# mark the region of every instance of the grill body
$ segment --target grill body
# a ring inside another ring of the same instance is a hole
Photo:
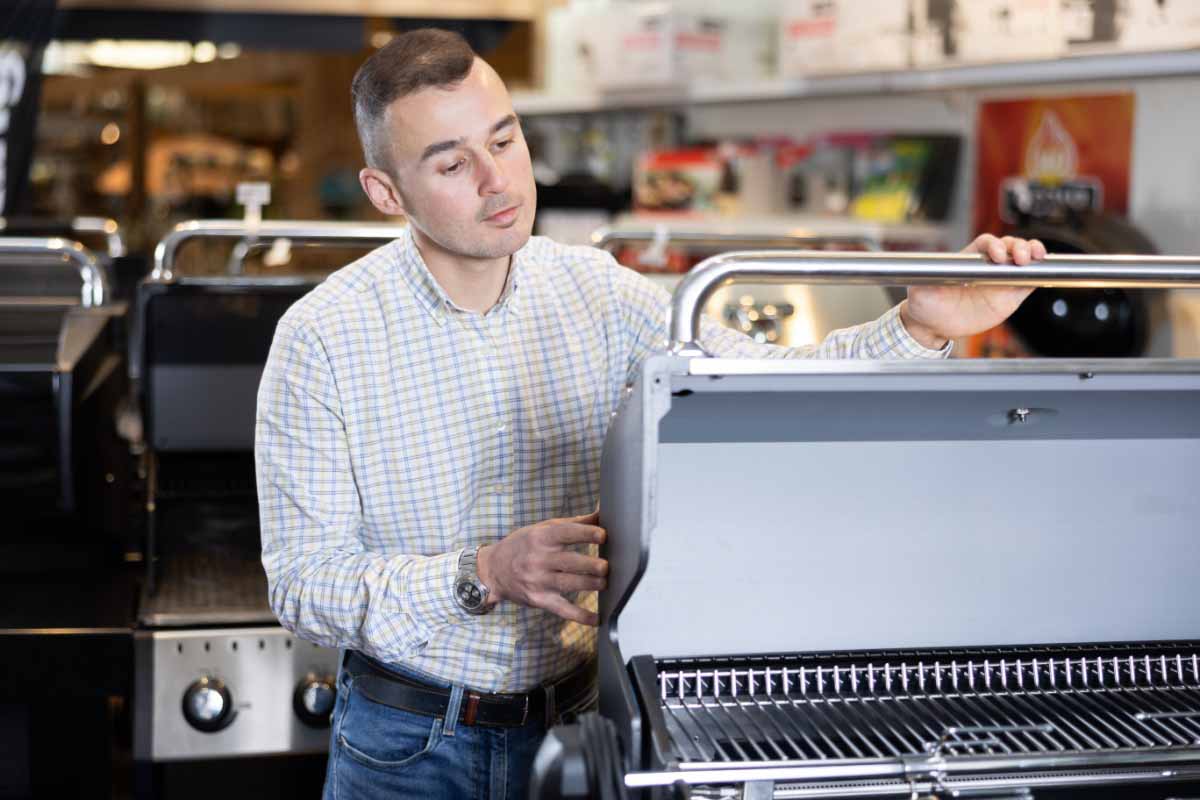
[[[1200,470],[1200,363],[1183,361],[831,362],[752,362],[666,356],[651,358],[610,428],[603,461],[601,516],[608,533],[609,588],[601,597],[599,717],[552,733],[534,776],[540,796],[846,797],[1012,795],[1103,788],[1153,796],[1179,796],[1178,782],[1200,779],[1200,566],[1200,502],[1193,483]]]
[[[256,392],[277,322],[287,308],[316,284],[302,279],[148,278],[139,289],[141,397],[149,464],[147,483],[147,566],[134,641],[136,680],[135,757],[142,762],[194,761],[246,756],[316,754],[327,750],[337,652],[299,640],[279,626],[269,605],[267,581],[262,567],[253,455]],[[303,697],[321,701],[307,713],[298,704]],[[192,703],[210,716],[201,719],[187,713]]]

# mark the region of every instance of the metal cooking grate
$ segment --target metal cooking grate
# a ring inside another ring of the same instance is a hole
[[[1200,659],[1195,652],[1170,654],[933,661],[761,667],[659,670],[658,681],[666,726],[679,753],[688,761],[767,762],[773,763],[852,758],[886,758],[933,753],[946,756],[1063,753],[1193,747],[1200,745]]]
[[[267,580],[260,561],[227,548],[222,550],[183,552],[163,561],[157,592],[143,596],[139,617],[144,624],[156,626],[274,622],[275,618],[269,606]]]

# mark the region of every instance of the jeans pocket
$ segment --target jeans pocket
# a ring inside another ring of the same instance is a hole
[[[409,767],[433,751],[442,740],[443,720],[396,709],[376,702],[365,696],[359,687],[352,682],[347,705],[338,734],[338,746],[346,756],[367,767],[384,770],[395,770]]]

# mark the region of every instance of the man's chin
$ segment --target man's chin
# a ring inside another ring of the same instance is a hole
[[[526,244],[532,235],[532,225],[523,223],[519,218],[511,227],[492,231],[493,235],[488,237],[490,239],[487,258],[498,258],[512,255]]]

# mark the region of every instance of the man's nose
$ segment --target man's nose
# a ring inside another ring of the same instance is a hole
[[[486,195],[499,194],[504,192],[509,185],[509,181],[501,165],[495,157],[490,153],[481,161],[482,171],[480,182],[480,193]]]

